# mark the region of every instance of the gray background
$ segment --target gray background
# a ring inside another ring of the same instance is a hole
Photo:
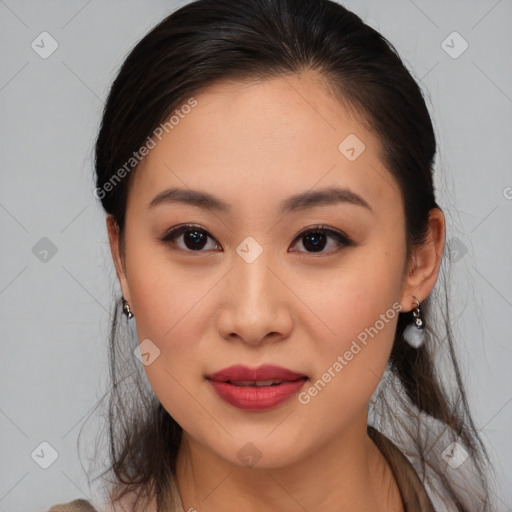
[[[117,289],[102,212],[93,194],[92,150],[106,93],[127,51],[156,23],[186,1],[52,1],[0,0],[1,69],[0,73],[1,143],[0,223],[2,236],[0,287],[0,321],[2,336],[0,422],[1,436],[0,511],[43,511],[51,504],[80,497],[95,498],[97,489],[88,486],[82,467],[89,460],[81,449],[82,464],[76,447],[78,432],[108,390],[106,348],[113,291]],[[449,244],[456,260],[452,280],[453,301],[452,316],[465,381],[477,424],[495,462],[499,478],[496,491],[503,511],[512,509],[511,419],[512,411],[510,320],[512,313],[511,233],[512,201],[512,69],[512,0],[491,1],[345,1],[346,5],[384,34],[395,46],[425,91],[439,141],[436,175],[440,204],[447,214]],[[58,42],[58,49],[44,60],[30,45],[45,30]],[[92,418],[82,433],[87,450],[103,427]],[[50,443],[59,456],[46,470],[39,466],[50,451],[39,457],[42,442]],[[465,42],[457,36],[446,39],[455,30],[470,46],[459,56]]]

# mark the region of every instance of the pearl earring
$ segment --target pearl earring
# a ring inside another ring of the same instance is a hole
[[[422,317],[422,314],[420,306],[420,302],[414,297],[416,305],[412,312],[415,319],[414,323],[409,324],[405,329],[403,333],[403,337],[406,342],[412,347],[417,349],[424,343],[425,339],[424,321]]]

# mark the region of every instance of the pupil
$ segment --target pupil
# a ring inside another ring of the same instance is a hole
[[[304,243],[305,248],[308,249],[308,245],[313,251],[318,251],[322,249],[322,245],[325,241],[326,237],[323,233],[317,232],[315,233],[311,233],[305,236],[306,241],[307,240],[311,240],[311,243]]]
[[[185,242],[188,248],[191,249],[199,249],[203,247],[205,242],[206,238],[203,233],[197,230],[193,231],[189,231],[188,233],[188,237],[186,234],[185,238]],[[189,243],[187,243],[191,240],[192,242],[189,246]]]

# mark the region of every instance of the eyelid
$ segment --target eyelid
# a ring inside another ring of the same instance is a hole
[[[300,236],[303,236],[310,233],[320,231],[324,232],[330,235],[333,235],[342,239],[348,243],[352,243],[352,241],[348,235],[342,231],[331,227],[324,224],[317,224],[319,225],[314,225],[310,227],[303,229],[297,233],[293,240],[294,240]]]

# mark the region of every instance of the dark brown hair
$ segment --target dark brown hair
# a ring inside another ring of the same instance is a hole
[[[123,238],[128,189],[137,166],[126,171],[126,163],[178,106],[202,89],[221,79],[259,80],[311,71],[323,78],[335,96],[361,116],[365,125],[377,135],[381,143],[383,160],[401,190],[405,210],[408,257],[414,245],[425,241],[429,210],[439,208],[434,195],[433,171],[436,142],[433,127],[421,90],[389,42],[352,12],[329,0],[198,0],[179,9],[156,26],[134,47],[124,62],[110,90],[96,144],[96,194],[107,213],[113,216]],[[419,456],[423,482],[428,485],[428,474],[435,475],[443,499],[453,502],[459,512],[491,511],[490,490],[485,474],[490,468],[488,455],[472,420],[457,363],[448,314],[447,288],[437,287],[422,304],[428,330],[427,342],[416,350],[403,341],[402,334],[412,315],[401,312],[386,375],[372,399],[372,422],[405,451],[407,438]],[[137,492],[142,499],[155,495],[162,510],[174,503],[169,490],[182,430],[154,396],[132,352],[137,343],[125,322],[119,320],[121,302],[119,296],[115,303],[110,342],[111,393],[108,412],[111,473],[113,477],[113,498],[118,499],[130,492]],[[435,443],[428,440],[427,431],[431,430],[427,418],[437,420],[451,439],[463,445],[469,456],[477,483],[462,489],[453,482],[445,466],[433,457]],[[124,165],[125,171],[119,180],[119,171]]]

